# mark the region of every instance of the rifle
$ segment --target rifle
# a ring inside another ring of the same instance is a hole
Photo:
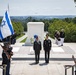
[[[6,54],[9,60],[13,54],[14,53],[10,50],[8,50],[9,48],[5,46],[3,46],[0,44],[2,48]]]

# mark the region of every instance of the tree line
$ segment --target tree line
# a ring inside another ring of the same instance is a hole
[[[50,19],[35,19],[31,17],[29,17],[23,20],[12,19],[11,22],[12,20],[12,25],[13,25],[15,32],[16,30],[17,35],[20,35],[24,32],[22,31],[27,31],[27,23],[30,22],[43,22],[45,24],[44,27],[44,31],[48,31],[50,35],[50,37],[54,38],[55,29],[56,30],[61,31],[59,30],[64,29],[65,33],[65,42],[76,42],[76,17],[72,18],[68,18],[60,19],[56,18]],[[2,20],[3,19],[0,19],[0,25]]]

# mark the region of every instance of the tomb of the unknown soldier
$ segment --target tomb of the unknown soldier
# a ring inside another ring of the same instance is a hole
[[[42,22],[28,22],[27,25],[27,39],[25,43],[25,45],[32,45],[34,41],[34,35],[37,35],[38,36],[40,41],[42,42],[40,43],[43,43],[44,37],[44,23]]]

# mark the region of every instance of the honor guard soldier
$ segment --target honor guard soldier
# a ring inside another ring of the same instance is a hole
[[[0,43],[0,47],[1,46],[3,50],[2,53],[2,65],[6,65],[6,70],[5,72],[3,68],[3,75],[11,75],[9,74],[10,72],[10,62],[11,64],[10,60],[12,55],[13,55],[12,48],[8,46],[10,45],[8,43],[4,43],[4,45],[3,47]]]
[[[51,41],[52,40],[48,39],[48,34],[46,34],[46,37],[44,41],[43,42],[43,46],[45,53],[45,62],[48,63],[49,63],[50,52],[52,44],[51,45]]]

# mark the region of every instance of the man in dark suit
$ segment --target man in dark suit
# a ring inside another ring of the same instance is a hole
[[[45,52],[45,62],[48,63],[49,63],[50,52],[52,44],[51,45],[51,41],[52,40],[48,39],[48,34],[46,34],[46,37],[44,41],[43,42],[43,48]]]
[[[39,62],[40,55],[41,45],[41,41],[39,41],[38,36],[36,36],[36,40],[34,42],[33,47],[35,54],[35,59],[37,65]]]

